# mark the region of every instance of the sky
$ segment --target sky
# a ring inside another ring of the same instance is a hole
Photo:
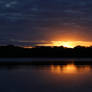
[[[51,44],[52,41],[78,41],[91,42],[92,40],[92,0],[0,0],[0,45],[9,44],[20,45],[33,46],[37,44]]]

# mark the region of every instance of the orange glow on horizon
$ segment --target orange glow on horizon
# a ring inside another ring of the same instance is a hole
[[[53,44],[55,46],[61,46],[69,48],[74,48],[75,46],[74,47],[73,42],[66,42],[62,41],[64,42],[58,41],[54,41]]]
[[[51,41],[50,40],[51,44],[46,44],[48,43],[42,44],[38,44],[35,46],[59,46],[57,47],[61,46],[69,48],[73,48],[77,46],[83,46],[88,47],[92,46],[92,42],[82,41]]]
[[[31,46],[24,46],[24,48],[34,48]]]
[[[63,46],[69,48],[73,48],[77,46],[83,46],[87,47],[92,46],[92,42],[79,41],[52,41],[54,47],[55,46]]]
[[[35,41],[41,43],[39,44],[34,44],[34,48],[36,46],[51,46],[51,47],[55,46],[59,47],[62,46],[68,48],[73,48],[77,46],[81,46],[88,47],[92,46],[92,42],[90,41]],[[33,48],[33,46],[24,46],[24,48]],[[35,42],[34,40],[33,42]]]

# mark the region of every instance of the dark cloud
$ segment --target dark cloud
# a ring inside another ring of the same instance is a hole
[[[91,34],[92,36],[92,1],[90,0],[25,0],[0,0],[0,39],[5,40],[4,43],[10,43],[9,39],[10,41],[11,39],[20,40],[54,40],[54,37],[58,37],[58,39],[62,39],[64,34],[80,34],[81,36],[81,38],[77,40],[83,40],[92,41]],[[1,40],[0,42],[1,44]]]

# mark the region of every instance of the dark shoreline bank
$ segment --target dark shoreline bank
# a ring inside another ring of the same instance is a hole
[[[62,47],[40,47],[42,46],[38,47],[30,48],[26,48],[15,46],[10,45],[8,46],[0,46],[0,58],[92,58],[92,47],[86,47],[78,46],[74,48],[65,48],[61,46]]]

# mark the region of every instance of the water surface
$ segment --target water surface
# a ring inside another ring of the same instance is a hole
[[[46,66],[38,65],[40,66],[34,65],[22,65],[10,66],[12,65],[4,66],[0,67],[0,92],[91,92],[92,90],[92,66],[90,65],[76,65],[72,63],[71,64],[61,65],[50,65]]]

